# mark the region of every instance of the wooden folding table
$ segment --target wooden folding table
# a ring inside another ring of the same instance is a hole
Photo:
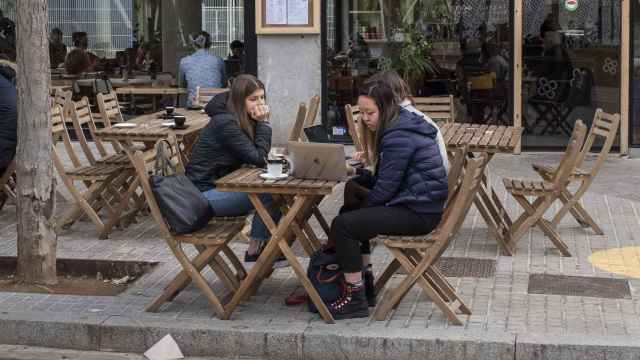
[[[307,277],[305,270],[299,262],[292,250],[291,246],[294,240],[299,240],[303,248],[309,255],[320,247],[320,242],[308,222],[311,214],[322,217],[317,210],[317,206],[325,196],[330,195],[339,183],[338,181],[311,180],[296,179],[292,177],[282,180],[275,181],[262,179],[260,175],[264,170],[253,168],[242,168],[216,181],[216,189],[222,191],[247,193],[256,210],[257,215],[261,217],[272,236],[252,268],[233,297],[225,306],[228,318],[242,300],[251,295],[259,286],[261,282],[271,270],[273,264],[278,256],[282,252],[291,266],[324,320],[329,323],[333,323],[333,318],[317,292]],[[259,198],[258,194],[269,194],[278,202],[282,204],[283,216],[277,225],[271,216],[263,202]]]
[[[441,130],[447,147],[451,149],[466,146],[469,154],[478,153],[487,153],[490,161],[496,153],[512,153],[521,141],[522,127],[486,125],[463,123],[448,123],[441,126]],[[480,213],[486,222],[490,232],[494,235],[504,255],[512,256],[515,251],[515,243],[511,242],[510,232],[512,221],[495,191],[489,183],[485,172],[474,202]]]

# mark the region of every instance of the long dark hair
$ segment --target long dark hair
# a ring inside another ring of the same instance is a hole
[[[227,107],[235,116],[242,130],[253,140],[255,139],[255,135],[256,121],[251,118],[248,113],[245,104],[245,99],[257,90],[261,89],[265,90],[265,99],[266,97],[266,92],[264,84],[254,76],[249,74],[243,74],[235,77],[230,89],[230,95],[228,99]]]
[[[397,119],[399,112],[399,107],[398,100],[390,86],[382,81],[374,80],[365,82],[359,92],[359,96],[365,96],[371,98],[375,103],[378,108],[379,114],[379,119],[377,128],[375,131],[374,139],[371,144],[371,153],[373,165],[377,166],[379,153],[378,153],[383,134]]]

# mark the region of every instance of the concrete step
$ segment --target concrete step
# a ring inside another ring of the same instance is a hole
[[[0,345],[0,360],[148,360],[145,356],[137,354],[132,354],[104,352],[78,351],[74,350],[59,349],[40,347],[36,347],[17,345]],[[186,357],[185,360],[262,360],[255,358],[229,358],[207,357]]]

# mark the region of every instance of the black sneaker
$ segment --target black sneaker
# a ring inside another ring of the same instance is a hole
[[[366,299],[369,307],[376,307],[376,297],[374,276],[372,270],[364,270],[363,273],[363,280],[364,282]]]
[[[257,260],[259,256],[262,251],[262,247],[260,247],[257,253],[253,254],[249,254],[249,253],[245,251],[244,262],[253,265]],[[274,268],[280,268],[289,266],[288,262],[285,256],[281,254],[280,255],[276,260],[274,264]]]
[[[329,305],[329,310],[335,320],[368,317],[369,314],[364,285],[355,288],[352,284],[344,283],[342,285],[343,289],[342,294],[337,300]]]

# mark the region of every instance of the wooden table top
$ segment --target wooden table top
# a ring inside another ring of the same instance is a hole
[[[187,94],[188,90],[185,88],[180,88],[165,86],[125,86],[116,88],[116,93],[122,95],[134,95],[138,94],[143,95],[178,95]]]
[[[118,140],[141,141],[153,141],[167,137],[170,133],[174,133],[179,140],[192,134],[200,132],[209,122],[209,116],[199,110],[189,110],[182,108],[177,108],[174,113],[185,115],[187,128],[183,129],[172,129],[162,124],[173,120],[159,117],[165,112],[163,111],[140,116],[130,120],[126,123],[132,123],[138,125],[135,127],[114,127],[98,130],[95,134],[103,140]]]
[[[519,127],[490,125],[484,125],[464,123],[449,123],[441,126],[441,130],[447,147],[454,147],[469,146],[469,151],[476,152],[503,153],[513,153],[515,149],[520,142],[523,128]]]
[[[327,195],[332,193],[334,189],[339,183],[339,181],[311,180],[299,179],[291,177],[281,180],[266,180],[260,177],[264,170],[257,168],[241,168],[216,181],[216,189],[220,191],[281,194],[302,195]]]

